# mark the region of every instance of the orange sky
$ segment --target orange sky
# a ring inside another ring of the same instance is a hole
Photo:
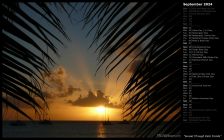
[[[95,95],[97,90],[101,90],[104,94],[104,96],[109,96],[109,101],[113,104],[121,105],[122,104],[120,96],[123,89],[126,84],[127,83],[131,73],[126,71],[123,76],[117,81],[117,76],[120,72],[119,69],[115,69],[108,78],[104,77],[100,79],[95,79],[93,75],[88,71],[88,66],[83,57],[82,61],[77,62],[77,63],[82,71],[80,75],[75,75],[64,67],[62,66],[58,66],[52,69],[52,75],[44,79],[49,83],[50,87],[44,89],[44,91],[48,93],[47,99],[49,106],[48,116],[52,120],[59,120],[92,121],[104,121],[107,117],[105,119],[105,113],[99,113],[97,110],[97,106],[92,108],[90,104],[89,107],[79,106],[72,104],[67,101],[73,102],[79,99],[81,94],[81,98],[86,98],[88,95],[88,91],[91,90]],[[109,115],[109,119],[113,121],[117,121],[122,120],[122,108],[108,108],[107,112]],[[3,115],[4,113],[3,120],[13,120],[18,119],[16,113],[10,109],[5,112],[3,109]],[[23,110],[29,114],[33,119],[38,119],[35,115],[34,110],[24,105],[22,107],[20,103]],[[172,114],[170,114],[166,121],[173,117],[176,113],[180,112],[180,108]],[[26,118],[19,114],[19,119],[26,120]],[[99,72],[100,75],[103,72]]]
[[[45,79],[51,84],[51,88],[45,88],[45,92],[48,93],[48,99],[47,99],[49,106],[49,115],[51,120],[105,120],[104,114],[100,114],[96,111],[96,107],[82,107],[71,104],[75,102],[80,96],[84,98],[88,96],[88,92],[91,91],[95,94],[97,90],[99,90],[104,93],[104,96],[108,96],[110,103],[117,105],[121,105],[122,104],[120,96],[124,87],[128,81],[133,71],[133,68],[137,65],[133,65],[117,80],[118,76],[126,66],[135,56],[139,51],[140,47],[136,49],[135,53],[130,54],[125,61],[120,64],[117,68],[113,70],[109,77],[105,78],[105,66],[113,59],[113,55],[98,72],[96,76],[94,75],[97,69],[98,64],[97,58],[98,54],[94,52],[97,45],[93,46],[93,49],[88,49],[88,48],[92,41],[91,37],[87,38],[85,37],[86,33],[82,29],[82,24],[72,24],[66,17],[65,13],[60,12],[56,14],[62,19],[63,24],[71,40],[69,43],[67,40],[62,41],[68,46],[65,48],[58,48],[61,56],[59,58],[52,55],[57,64],[52,70],[53,75]],[[122,120],[122,109],[108,109],[110,120]],[[5,114],[5,110],[3,107],[3,119],[8,120],[16,119],[16,113],[8,108]],[[22,109],[26,111],[31,117],[35,119],[35,115],[33,110],[23,105]],[[122,48],[115,53],[119,54],[123,48]],[[31,17],[33,17],[32,12],[28,12]],[[25,119],[20,114],[19,119]],[[138,60],[132,62],[135,64],[140,60]],[[127,45],[132,40],[131,38]],[[41,19],[40,22],[44,22]],[[49,52],[50,54],[53,52]],[[120,60],[114,61],[116,62]]]
[[[91,91],[95,94],[98,89],[105,94],[103,95],[108,97],[111,104],[121,104],[120,95],[131,74],[130,72],[125,72],[123,76],[117,81],[117,77],[121,71],[128,63],[128,61],[123,62],[120,66],[111,73],[107,79],[105,76],[105,65],[98,72],[96,76],[94,75],[97,69],[98,63],[97,58],[98,54],[94,52],[97,46],[98,45],[94,44],[92,49],[88,49],[93,39],[92,40],[93,35],[91,35],[87,38],[86,33],[82,28],[82,24],[78,24],[77,22],[71,23],[71,21],[67,18],[66,13],[55,11],[59,19],[61,20],[66,32],[72,40],[70,41],[62,38],[62,42],[67,46],[66,48],[58,47],[58,51],[61,57],[56,57],[51,51],[47,52],[52,56],[56,63],[56,66],[52,68],[53,76],[49,77],[45,79],[51,84],[51,88],[45,88],[46,95],[48,95],[49,115],[52,120],[102,120],[102,114],[97,114],[95,108],[75,106],[75,105],[70,103],[74,102],[81,96],[83,98],[87,96],[89,91]],[[110,120],[122,120],[121,109],[110,109]],[[23,5],[22,9],[27,12],[27,14],[41,22],[41,24],[48,26],[46,22],[37,16],[35,16],[35,13],[24,5]],[[16,113],[8,109],[6,114],[4,113],[3,119],[16,119]],[[32,109],[28,108],[24,105],[18,105],[24,110],[31,116],[35,116]],[[80,13],[74,12],[74,18],[80,17]],[[53,34],[57,32],[52,29]],[[130,61],[133,56],[127,59]],[[22,119],[24,117],[18,116]],[[117,54],[118,52],[122,50],[118,50]]]
[[[84,78],[80,74],[80,77],[75,76],[63,67],[61,66],[56,67],[52,70],[54,74],[49,78],[44,79],[49,82],[52,88],[49,87],[44,90],[48,92],[49,97],[47,99],[49,106],[48,116],[49,116],[51,120],[84,120],[97,121],[101,121],[105,120],[105,113],[101,113],[97,112],[96,107],[88,107],[76,106],[68,103],[68,100],[74,101],[78,99],[80,95],[84,98],[87,96],[89,89],[95,94],[98,89],[94,84],[95,81],[85,69],[85,65],[82,64]],[[116,104],[120,105],[121,101],[120,94],[128,78],[127,79],[128,74],[126,74],[118,81],[116,81],[116,76],[112,76],[109,78],[105,78],[101,81],[104,88],[100,89],[104,94],[104,96],[109,96],[109,99],[112,104]],[[117,121],[122,119],[122,109],[116,108],[108,108],[107,111],[109,115],[110,120]],[[6,114],[3,117],[4,120],[15,120],[17,117],[16,113],[10,109],[8,109]],[[25,105],[21,105],[21,102],[20,105],[24,111],[28,113],[32,118],[36,119],[35,114],[33,109],[29,108]],[[81,90],[74,91],[70,94],[68,94],[69,90],[68,91],[69,87],[73,87],[75,89],[79,89]],[[26,118],[19,114],[19,119],[26,120]],[[116,73],[111,73],[114,74]]]

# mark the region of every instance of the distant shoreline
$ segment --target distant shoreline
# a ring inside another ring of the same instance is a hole
[[[76,121],[78,120],[73,121],[72,119],[72,121],[68,120],[70,121],[66,120],[52,120],[49,122],[55,123],[53,122],[60,123],[69,123],[67,122],[72,123],[102,123],[106,121],[82,121],[84,120],[80,121]],[[19,121],[27,123],[38,123],[43,121],[40,120],[32,120],[34,121],[28,120],[19,120]],[[16,120],[4,120],[1,122],[6,123],[10,123],[18,121]],[[120,123],[124,121],[109,121],[114,124],[116,123]],[[133,123],[136,121],[126,121],[129,122]]]
[[[49,121],[56,122],[104,122],[104,120],[100,121],[85,120],[51,120]],[[18,121],[29,122],[38,122],[42,120],[20,120]],[[11,122],[16,121],[18,120],[2,120],[2,122]],[[122,122],[122,120],[120,121],[110,121],[113,122]],[[131,121],[129,122],[133,122],[135,121]]]
[[[111,124],[113,125],[103,125],[103,121],[53,121],[52,120],[50,124],[44,124],[38,123],[42,121],[23,121],[17,125],[16,124],[12,125],[13,122],[17,122],[15,120],[11,121],[3,121],[3,123],[2,127],[3,131],[2,130],[3,137],[12,138],[10,137],[17,138],[52,138],[50,137],[57,138],[110,138],[122,137],[123,138],[134,137],[135,134],[133,130],[132,123],[128,124],[126,124],[120,123],[123,121],[112,121]]]

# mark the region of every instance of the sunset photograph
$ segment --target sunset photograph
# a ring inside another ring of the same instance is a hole
[[[2,125],[2,138],[8,138],[133,138],[144,137],[148,138],[163,137],[181,137],[182,68],[181,28],[181,10],[177,1],[173,0],[166,1],[158,0],[152,0],[148,2],[26,2],[9,2],[5,1],[1,2],[1,9],[2,13],[1,22],[2,33],[1,38],[1,55]]]

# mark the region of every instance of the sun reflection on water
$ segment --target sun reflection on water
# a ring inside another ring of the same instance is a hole
[[[103,124],[104,123],[100,123],[98,126],[97,133],[97,137],[100,138],[105,138],[106,137],[105,132],[105,128]]]

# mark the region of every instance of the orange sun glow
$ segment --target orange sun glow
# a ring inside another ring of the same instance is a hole
[[[100,106],[96,107],[96,112],[99,114],[104,114],[105,112],[105,107],[103,106]]]

